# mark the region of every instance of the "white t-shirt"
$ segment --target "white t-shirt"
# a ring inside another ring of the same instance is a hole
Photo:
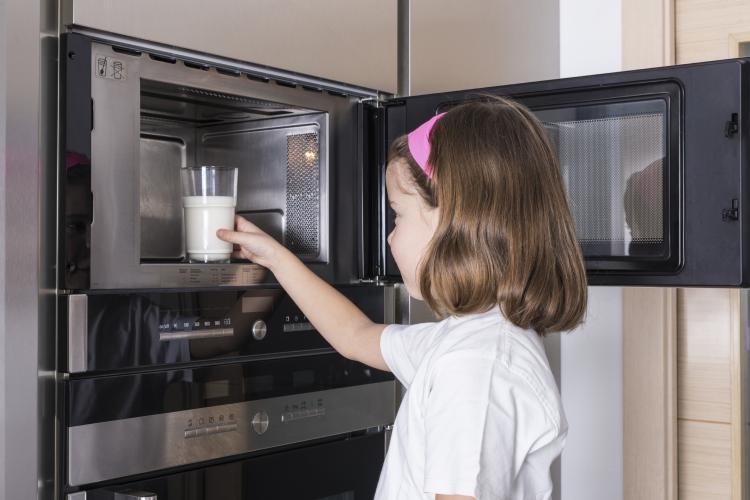
[[[550,464],[562,451],[567,430],[559,393],[540,338],[535,332],[521,329],[506,320],[497,307],[485,313],[447,318],[439,322],[413,325],[389,325],[382,334],[381,350],[388,367],[407,389],[397,415],[391,440],[375,496],[375,500],[433,499],[436,493],[473,496],[479,500],[540,500],[549,498],[552,491]]]

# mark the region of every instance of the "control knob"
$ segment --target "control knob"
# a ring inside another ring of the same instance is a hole
[[[267,333],[267,327],[266,323],[262,320],[256,320],[252,325],[251,329],[252,335],[255,340],[261,340],[265,338]]]
[[[255,413],[251,422],[253,430],[260,435],[266,432],[268,428],[269,424],[269,419],[268,415],[264,410],[259,412]]]

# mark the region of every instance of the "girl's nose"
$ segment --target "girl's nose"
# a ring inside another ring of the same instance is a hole
[[[394,231],[391,231],[387,237],[387,242],[389,246],[391,246],[391,242],[393,235]]]

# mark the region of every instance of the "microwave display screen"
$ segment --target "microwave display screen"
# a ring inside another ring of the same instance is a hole
[[[667,200],[667,103],[661,99],[653,99],[538,110],[534,111],[544,124],[558,157],[564,184],[575,222],[578,238],[585,257],[619,257],[626,256],[645,259],[662,259],[669,253],[665,204]]]

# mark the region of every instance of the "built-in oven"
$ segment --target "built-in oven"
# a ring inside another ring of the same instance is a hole
[[[61,498],[124,498],[127,490],[149,491],[161,498],[324,498],[369,499],[374,492],[387,443],[387,430],[395,417],[398,393],[393,376],[342,357],[329,346],[280,287],[254,287],[246,290],[110,291],[68,295],[62,299],[68,341],[61,365],[67,367],[62,388]],[[368,284],[337,287],[374,321],[386,323],[394,321],[395,287]],[[279,481],[294,466],[294,481]],[[331,464],[340,464],[343,475],[331,468]],[[305,478],[318,481],[303,488]]]

